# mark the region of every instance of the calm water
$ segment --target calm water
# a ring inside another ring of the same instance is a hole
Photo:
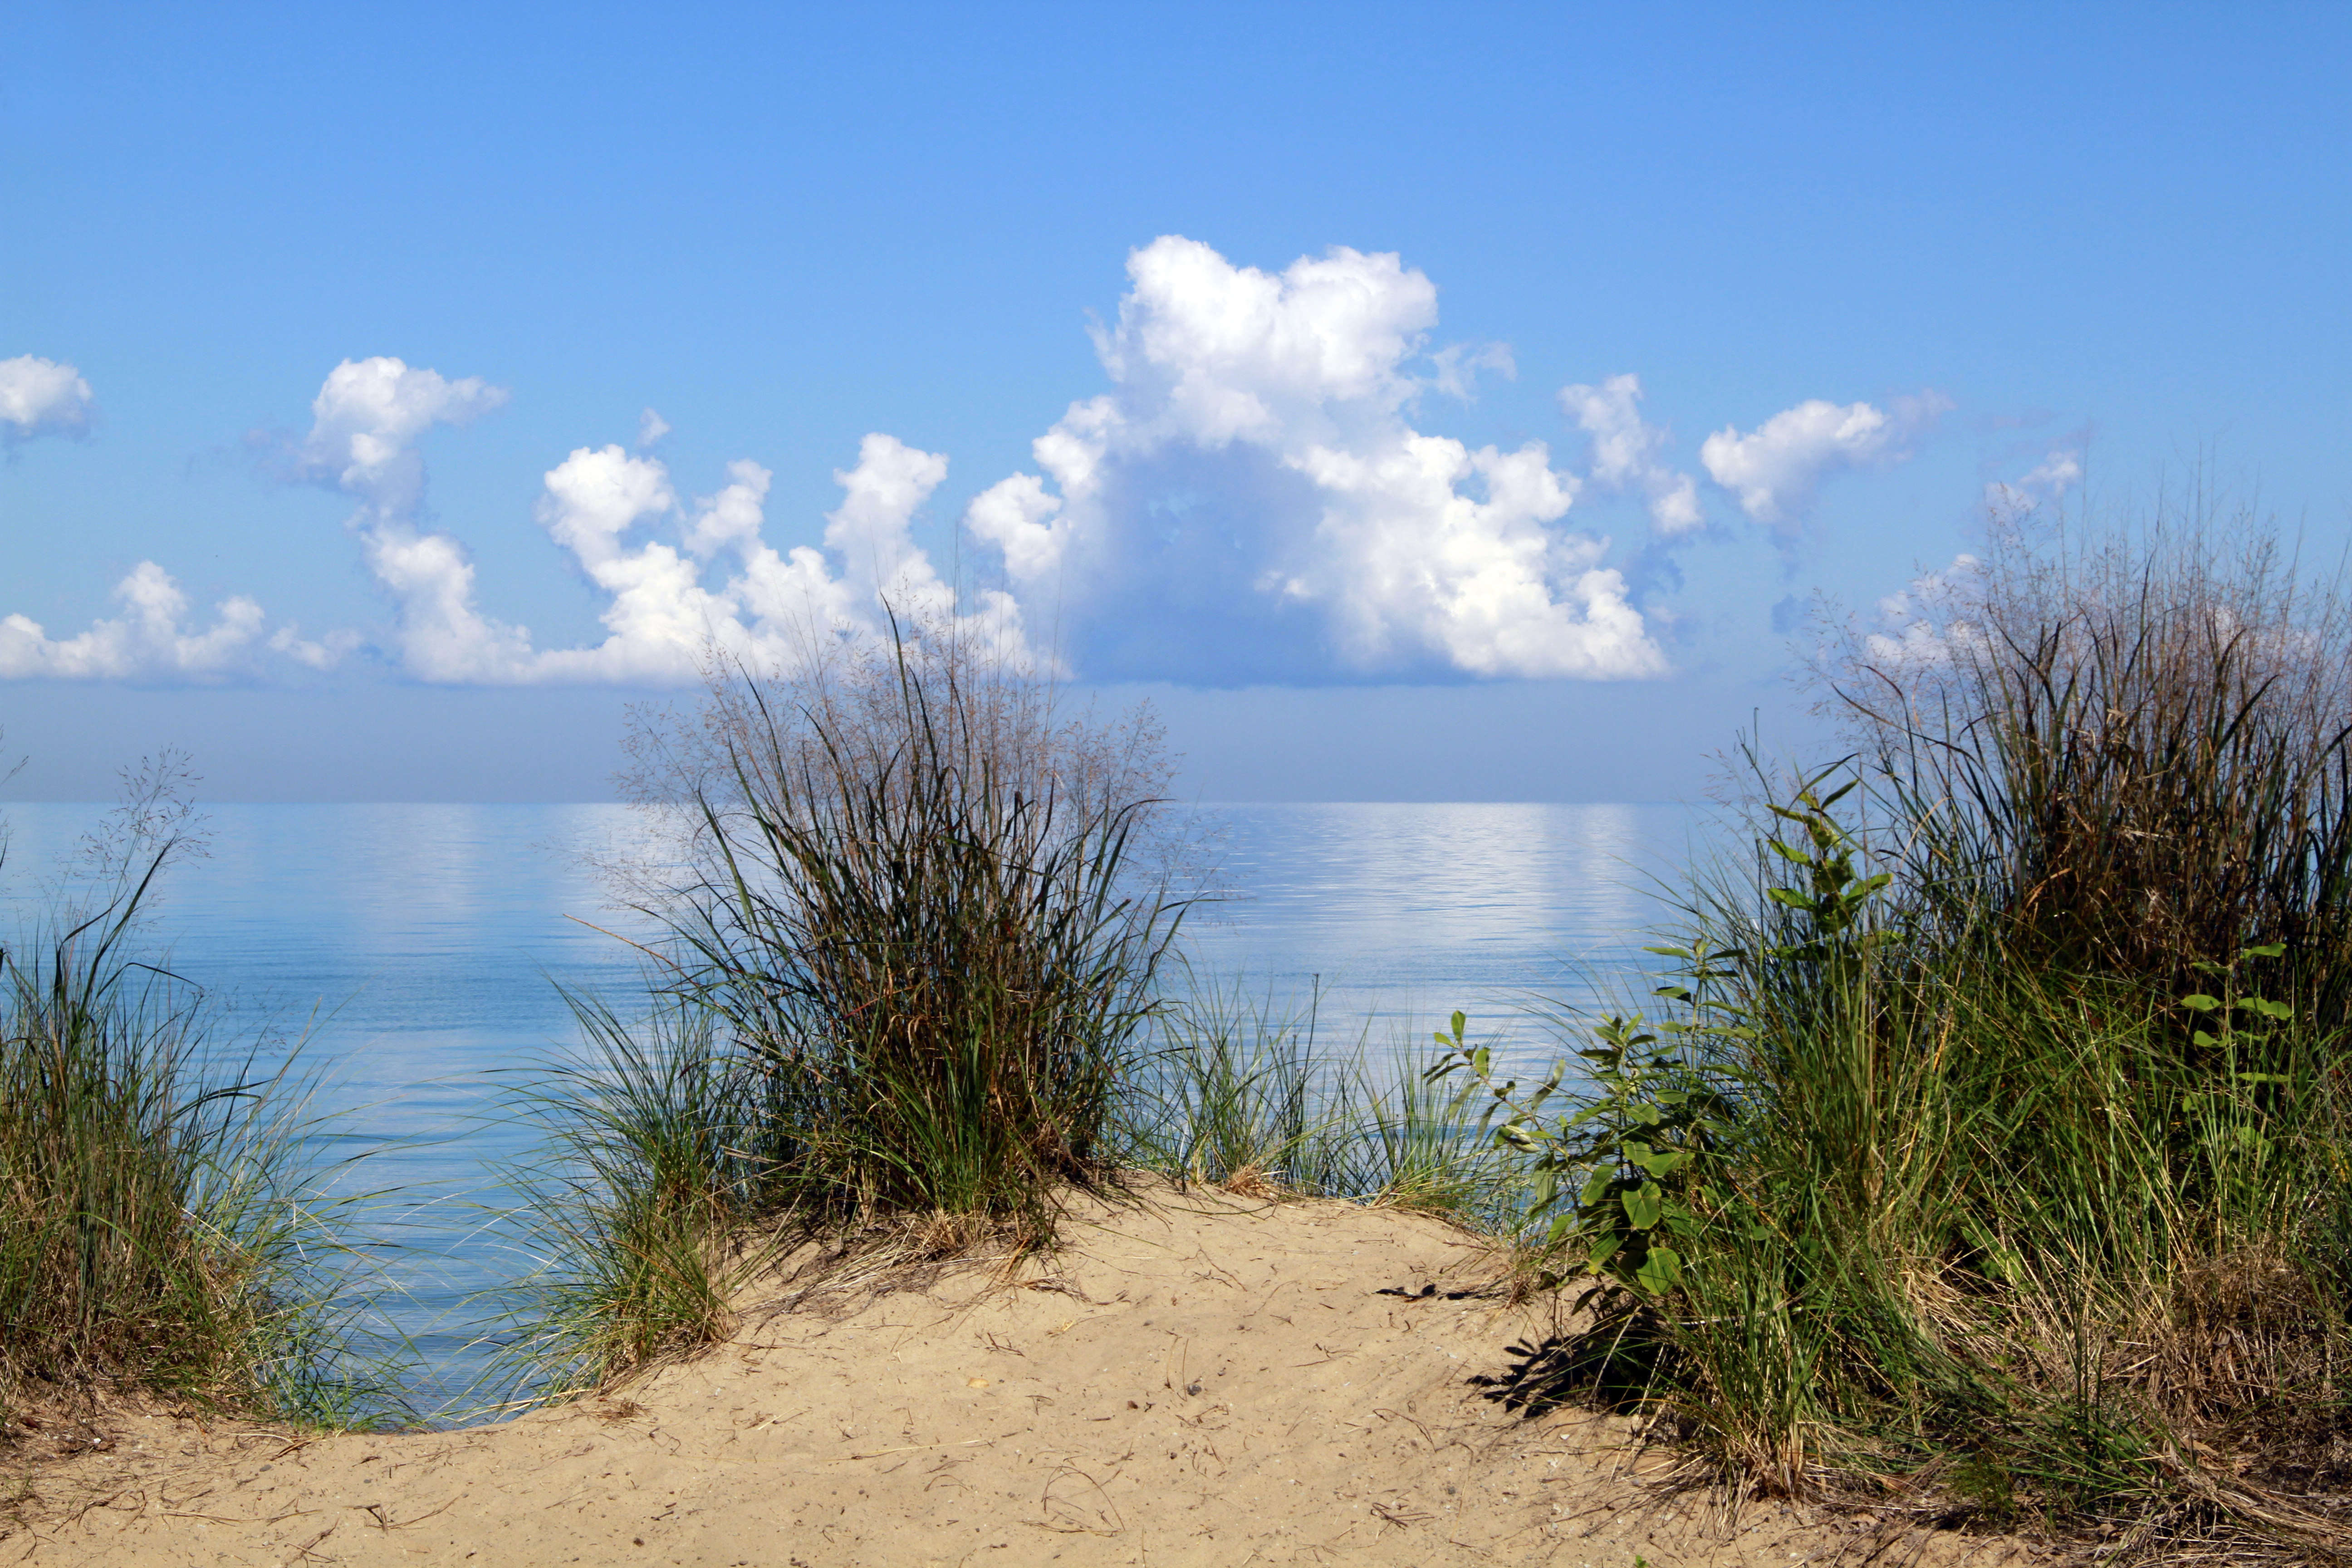
[[[530,1157],[530,1135],[500,1108],[519,1072],[575,1037],[552,982],[626,994],[638,972],[622,935],[646,933],[612,910],[583,857],[630,835],[626,808],[592,805],[270,805],[209,807],[212,853],[173,872],[152,928],[174,969],[228,1001],[238,1028],[307,1037],[306,1058],[326,1075],[319,1109],[336,1111],[331,1153],[362,1155],[336,1177],[345,1189],[398,1194],[374,1210],[395,1250],[389,1315],[426,1357],[416,1396],[428,1408],[451,1401],[481,1364],[479,1292],[528,1271],[534,1260],[505,1224],[498,1167]],[[1319,984],[1323,1028],[1382,1044],[1424,1039],[1452,1008],[1504,1022],[1538,995],[1590,1005],[1598,989],[1629,985],[1643,927],[1659,917],[1651,879],[1685,862],[1694,816],[1675,805],[1286,805],[1205,808],[1223,827],[1222,861],[1232,897],[1191,920],[1185,944],[1196,973],[1300,999]],[[6,866],[19,916],[40,906],[41,884],[102,814],[90,805],[14,805],[4,809],[14,837]]]

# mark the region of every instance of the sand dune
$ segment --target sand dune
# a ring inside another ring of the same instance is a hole
[[[2012,1555],[1997,1543],[1890,1533],[1870,1522],[1755,1504],[1727,1526],[1703,1492],[1664,1484],[1667,1455],[1635,1459],[1622,1423],[1562,1409],[1534,1413],[1500,1396],[1551,1326],[1549,1305],[1513,1309],[1472,1289],[1486,1261],[1475,1244],[1434,1220],[1333,1203],[1250,1204],[1164,1192],[1149,1203],[1088,1214],[1055,1258],[811,1293],[775,1283],[746,1299],[741,1329],[728,1345],[601,1397],[459,1433],[313,1437],[137,1417],[115,1423],[110,1448],[39,1467],[0,1552],[62,1564],[668,1563],[792,1568],[935,1564],[1523,1563],[1783,1568],[1799,1561],[1991,1562]]]

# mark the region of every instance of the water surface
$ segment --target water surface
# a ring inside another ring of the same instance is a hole
[[[483,1364],[478,1294],[527,1270],[534,1261],[499,1215],[510,1204],[498,1172],[532,1155],[532,1134],[504,1108],[518,1077],[576,1039],[556,984],[626,995],[637,982],[639,921],[614,910],[586,857],[629,838],[635,821],[625,807],[577,805],[226,805],[209,807],[210,853],[172,871],[155,908],[151,934],[176,971],[210,988],[230,1006],[233,1030],[305,1038],[304,1058],[327,1076],[319,1109],[334,1111],[331,1154],[365,1154],[336,1177],[346,1189],[397,1193],[375,1211],[394,1238],[392,1318],[427,1360],[416,1397],[427,1408],[449,1405]],[[1197,974],[1300,1002],[1319,987],[1321,1029],[1375,1045],[1423,1039],[1456,1006],[1486,1024],[1509,1021],[1538,995],[1589,1006],[1612,988],[1631,993],[1643,929],[1660,918],[1654,881],[1685,861],[1694,816],[1681,806],[1328,804],[1204,807],[1221,826],[1226,899],[1188,916],[1183,946]],[[44,885],[104,810],[82,804],[6,806],[13,839],[6,869],[19,920],[42,907]],[[1522,1027],[1519,1049],[1549,1054],[1554,1044]]]

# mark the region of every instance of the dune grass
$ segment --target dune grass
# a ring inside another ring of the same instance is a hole
[[[1872,753],[1791,787],[1759,827],[1758,871],[1698,888],[1652,1015],[1598,1031],[1577,1074],[1523,1089],[1465,1050],[1454,1057],[1537,1173],[1550,1268],[1595,1314],[1547,1352],[1554,1393],[1646,1410],[1738,1491],[1830,1498],[1928,1522],[2104,1535],[2111,1559],[2305,1558],[2352,1552],[2352,1145],[2340,996],[2351,923],[2341,862],[2347,626],[2331,600],[2306,601],[2257,541],[2232,555],[2204,537],[2137,534],[1994,561],[1940,625],[1941,663],[1869,668],[1880,702],[1861,714]]]
[[[361,1326],[366,1309],[347,1280],[349,1200],[326,1201],[307,1188],[302,1091],[288,1062],[226,1077],[203,993],[173,973],[131,957],[140,905],[169,855],[167,845],[119,895],[47,937],[0,949],[0,1406],[10,1412],[86,1414],[114,1397],[156,1400],[172,1408],[245,1413],[338,1426],[396,1419],[393,1360]]]
[[[1509,1237],[1591,1310],[1518,1384],[1647,1413],[1738,1492],[1827,1498],[1937,1524],[2103,1534],[2112,1557],[2352,1554],[2352,1161],[2343,1011],[2352,964],[2352,623],[2259,540],[2160,531],[2034,544],[2017,535],[1900,647],[1858,639],[1829,689],[1851,704],[1862,753],[1790,785],[1759,818],[1755,870],[1696,885],[1649,1014],[1575,1026],[1576,1064],[1523,1089],[1457,1024],[1422,1058],[1325,1046],[1317,1011],[1216,984],[1175,990],[1160,904],[1119,901],[1132,798],[1104,792],[1072,822],[1032,810],[1048,748],[1026,740],[995,768],[940,673],[905,663],[847,706],[867,727],[845,738],[815,702],[794,731],[755,699],[719,727],[733,795],[696,797],[708,849],[652,1026],[582,1012],[600,1056],[560,1107],[577,1164],[572,1342],[598,1376],[719,1332],[749,1220],[839,1226],[895,1215],[1008,1217],[1048,1237],[1054,1184],[1137,1169],[1259,1196],[1318,1194],[1434,1209]]]
[[[1126,1073],[1121,1108],[1125,1166],[1241,1194],[1338,1197],[1442,1215],[1469,1226],[1511,1228],[1524,1196],[1515,1163],[1488,1138],[1468,1097],[1429,1079],[1434,1053],[1417,1048],[1375,1049],[1365,1032],[1350,1042],[1318,1037],[1320,987],[1311,984],[1305,998],[1251,989],[1238,978],[1202,983],[1187,973],[1187,985],[1164,998],[1150,1044]]]
[[[670,828],[667,858],[628,883],[631,897],[667,934],[650,956],[649,1005],[625,1020],[597,999],[572,999],[591,1054],[526,1105],[571,1163],[559,1189],[538,1184],[552,1255],[583,1261],[549,1283],[554,1329],[531,1341],[559,1380],[594,1382],[723,1332],[729,1254],[751,1234],[835,1237],[875,1229],[1049,1242],[1063,1192],[1111,1175],[1116,1103],[1125,1066],[1157,1005],[1156,975],[1182,911],[1154,818],[1165,767],[1148,718],[1105,724],[1058,710],[1051,683],[995,663],[949,627],[879,648],[833,648],[789,679],[718,666],[691,720],[638,734],[639,801]]]

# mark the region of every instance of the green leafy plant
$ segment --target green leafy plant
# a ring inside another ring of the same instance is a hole
[[[2200,992],[2181,996],[2180,1005],[2194,1013],[2210,1017],[2214,1026],[2210,1031],[2200,1026],[2192,1032],[2193,1044],[2204,1049],[2228,1051],[2248,1029],[2236,1025],[2239,1015],[2247,1014],[2273,1024],[2287,1022],[2295,1016],[2292,1005],[2240,989],[2240,973],[2249,961],[2279,959],[2286,952],[2282,942],[2243,947],[2233,961],[2224,963],[2199,960],[2191,964],[2197,972],[2222,976],[2224,994],[2218,996]],[[2268,1025],[2253,1025],[2250,1030],[2258,1037],[2268,1033]],[[2259,1075],[2255,1081],[2280,1081],[2275,1075]]]
[[[1892,873],[1859,874],[1853,864],[1860,847],[1832,815],[1831,810],[1861,784],[1857,776],[1822,796],[1819,788],[1833,769],[1814,775],[1797,789],[1792,805],[1769,805],[1769,809],[1777,817],[1801,829],[1803,843],[1793,845],[1779,835],[1766,840],[1764,847],[1806,872],[1805,888],[1772,887],[1765,897],[1790,911],[1801,924],[1796,940],[1775,948],[1774,958],[1821,966],[1832,988],[1851,984],[1867,954],[1894,937],[1894,931],[1868,927],[1864,914],[1873,899],[1891,885]]]
[[[1588,1090],[1561,1100],[1565,1113],[1546,1113],[1569,1072],[1565,1061],[1525,1095],[1515,1079],[1496,1080],[1489,1047],[1468,1043],[1465,1016],[1457,1010],[1435,1040],[1447,1055],[1428,1070],[1432,1081],[1462,1071],[1490,1098],[1495,1140],[1529,1158],[1534,1184],[1528,1217],[1539,1222],[1549,1215],[1545,1246],[1576,1258],[1574,1270],[1659,1298],[1681,1285],[1686,1259],[1719,1199],[1707,1179],[1707,1160],[1729,1128],[1733,1107],[1685,1057],[1662,1048],[1641,1015],[1612,1016],[1593,1028],[1593,1045],[1575,1054],[1587,1064]],[[1570,1274],[1547,1273],[1545,1285],[1555,1286]]]

